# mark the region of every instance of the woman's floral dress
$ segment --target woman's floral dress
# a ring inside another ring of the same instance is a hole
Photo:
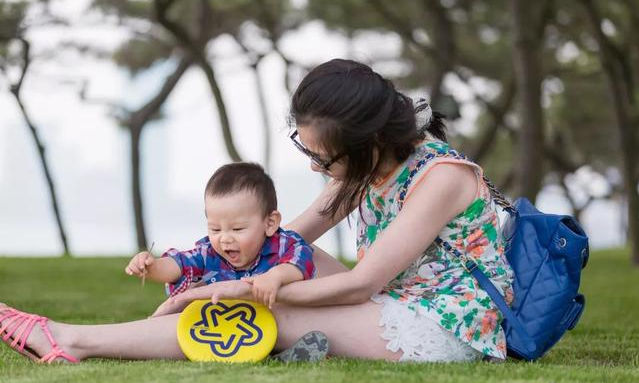
[[[512,271],[504,255],[504,248],[494,201],[481,177],[482,169],[471,162],[443,157],[451,154],[448,144],[439,141],[425,140],[416,147],[416,151],[387,178],[369,188],[361,207],[362,214],[357,225],[357,238],[358,260],[363,257],[379,235],[393,220],[401,210],[400,195],[402,186],[410,179],[406,192],[406,199],[410,198],[411,192],[435,165],[443,163],[464,163],[474,168],[480,185],[476,199],[466,209],[443,228],[438,236],[461,252],[473,258],[480,268],[493,282],[509,303],[513,299],[512,280]],[[386,295],[410,310],[433,321],[466,344],[485,355],[503,359],[506,355],[505,335],[501,327],[502,316],[488,295],[462,266],[459,260],[433,242],[413,264],[385,286],[381,295]],[[419,160],[426,160],[424,165],[418,168]],[[392,262],[392,254],[388,254],[388,261]],[[419,235],[418,227],[412,235]],[[429,159],[429,153],[437,156]]]

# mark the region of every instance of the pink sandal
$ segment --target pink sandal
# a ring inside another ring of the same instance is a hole
[[[62,350],[52,336],[47,325],[48,318],[22,312],[9,307],[6,311],[0,314],[0,322],[7,320],[5,324],[0,327],[0,336],[2,336],[2,341],[21,354],[39,363],[51,363],[58,358],[63,358],[72,363],[79,363],[78,359],[70,355]],[[52,347],[51,351],[44,356],[40,357],[32,350],[26,346],[26,342],[33,329],[37,323],[42,329]],[[15,326],[10,332],[8,329],[13,323]],[[15,333],[21,328],[23,329],[17,334]]]

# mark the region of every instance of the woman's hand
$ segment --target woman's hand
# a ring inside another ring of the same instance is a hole
[[[151,317],[156,317],[181,312],[190,303],[195,300],[202,299],[211,299],[212,303],[216,303],[222,299],[246,299],[251,297],[251,286],[247,283],[237,280],[225,281],[217,282],[204,286],[193,288],[168,299],[157,308]]]
[[[150,318],[162,316],[182,312],[190,302],[184,301],[179,304],[175,302],[173,298],[169,298],[158,306],[154,312],[150,317]]]

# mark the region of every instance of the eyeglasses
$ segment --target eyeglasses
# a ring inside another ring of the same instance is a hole
[[[317,154],[313,152],[308,149],[297,139],[298,133],[296,128],[289,137],[293,142],[296,148],[308,157],[309,157],[312,162],[319,167],[323,168],[325,171],[329,171],[330,166],[336,162],[340,159],[345,156],[344,152],[340,153],[328,160],[324,160]]]

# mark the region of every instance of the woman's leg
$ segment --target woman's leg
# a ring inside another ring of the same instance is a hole
[[[179,314],[160,317],[119,324],[93,325],[72,325],[48,321],[48,327],[53,337],[64,351],[79,359],[94,357],[131,359],[185,359],[177,343],[176,330],[177,321]],[[41,356],[45,355],[51,350],[51,346],[40,326],[35,325],[27,341],[27,346]],[[15,333],[11,324],[5,333],[21,334],[21,327]],[[0,305],[0,318],[7,307]],[[6,319],[0,326],[8,322]]]
[[[331,345],[331,355],[375,359],[397,360],[401,354],[391,352],[385,348],[386,342],[380,336],[382,329],[378,324],[380,313],[380,306],[371,301],[358,305],[307,308],[281,305],[276,305],[273,310],[278,324],[278,338],[276,349],[288,348],[298,339],[307,332],[317,330],[324,332],[328,337]],[[92,357],[132,359],[185,359],[177,343],[176,326],[178,314],[119,324],[97,325],[72,325],[50,322],[49,327],[54,337],[62,348],[71,355],[81,359]],[[40,355],[48,354],[50,346],[40,328],[36,326],[26,344]],[[0,317],[3,310],[0,306]]]
[[[380,317],[381,306],[371,301],[356,305],[350,305],[315,307],[305,307],[277,305],[272,309],[276,318],[278,329],[278,335],[276,350],[280,350],[288,348],[307,332],[315,330],[320,331],[327,335],[330,343],[330,355],[337,356],[373,359],[398,360],[402,353],[392,352],[386,349],[387,341],[381,338],[383,328],[378,325]]]
[[[165,316],[118,324],[96,325],[71,325],[55,324],[61,327],[60,332],[70,334],[70,354],[77,355],[81,359],[92,357],[128,359],[186,359],[177,342],[176,330],[179,313]]]

